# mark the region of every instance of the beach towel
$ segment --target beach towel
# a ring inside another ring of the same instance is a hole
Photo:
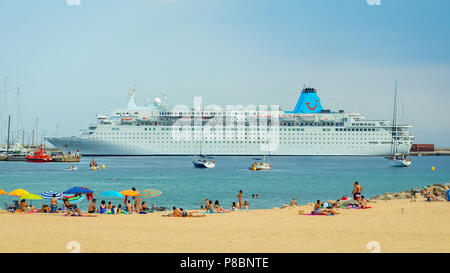
[[[365,208],[351,207],[350,206],[346,208],[351,209],[369,209],[373,207],[369,207],[369,206]]]
[[[334,214],[327,215],[323,214],[303,214],[301,215],[312,216],[331,216],[329,215],[334,216]]]

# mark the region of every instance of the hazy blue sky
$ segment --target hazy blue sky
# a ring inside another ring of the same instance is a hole
[[[381,6],[369,6],[366,0],[81,0],[80,6],[69,6],[65,0],[0,0],[0,105],[3,110],[3,82],[5,77],[9,78],[9,96],[13,110],[15,87],[20,86],[23,93],[26,110],[24,115],[25,129],[29,131],[39,116],[39,131],[46,130],[46,135],[56,135],[56,125],[59,124],[59,135],[76,135],[101,113],[109,114],[116,108],[127,105],[127,90],[138,82],[139,90],[135,102],[142,104],[166,90],[170,105],[181,104],[193,105],[193,96],[204,96],[204,104],[278,104],[285,109],[294,108],[302,85],[307,84],[317,88],[324,108],[362,113],[368,119],[392,119],[393,83],[396,78],[399,82],[399,109],[401,121],[403,102],[405,106],[405,120],[413,122],[417,143],[434,143],[440,146],[450,146],[450,16],[450,0],[381,0]]]

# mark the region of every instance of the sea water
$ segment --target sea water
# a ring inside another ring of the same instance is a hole
[[[135,187],[139,190],[156,189],[162,191],[162,196],[146,199],[148,206],[181,207],[185,209],[198,209],[205,199],[218,200],[223,208],[230,208],[232,203],[237,201],[237,192],[243,190],[243,199],[250,202],[250,209],[264,209],[289,204],[293,197],[301,204],[323,200],[335,200],[343,196],[351,196],[354,181],[358,181],[364,188],[363,195],[369,197],[384,193],[401,191],[432,184],[450,182],[450,157],[413,157],[413,165],[408,168],[391,167],[387,159],[382,157],[284,156],[271,157],[272,170],[266,171],[251,171],[247,169],[252,162],[252,157],[230,156],[215,157],[216,167],[212,169],[196,169],[192,163],[192,157],[180,156],[151,156],[149,157],[99,157],[95,158],[99,165],[105,164],[106,169],[94,171],[88,169],[91,158],[85,157],[78,163],[58,163],[0,162],[0,188],[7,192],[21,188],[38,195],[46,190],[62,192],[75,186],[86,187],[94,191],[94,197],[98,200],[112,201],[114,205],[123,204],[123,198],[102,197],[101,193],[108,190],[121,191]],[[19,198],[0,195],[1,206]],[[37,207],[50,200],[33,200],[32,204]],[[88,202],[84,199],[79,205],[86,211]],[[64,170],[71,165],[77,166],[77,171]],[[251,194],[259,194],[259,199],[252,199]]]

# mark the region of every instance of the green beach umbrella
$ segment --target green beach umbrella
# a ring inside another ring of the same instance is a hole
[[[27,194],[26,194],[22,196],[20,196],[21,199],[30,200],[37,200],[44,199],[41,196],[29,193]]]

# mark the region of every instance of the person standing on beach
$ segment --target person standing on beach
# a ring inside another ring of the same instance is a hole
[[[353,193],[353,199],[357,201],[361,198],[361,195],[363,188],[357,181],[354,182]]]
[[[241,209],[242,209],[242,204],[243,206],[242,202],[243,194],[241,189],[237,195],[238,201],[238,208]]]
[[[53,199],[52,197],[50,208],[51,208],[51,212],[56,212],[57,210],[57,203],[58,201],[56,197],[56,194],[53,194]]]

